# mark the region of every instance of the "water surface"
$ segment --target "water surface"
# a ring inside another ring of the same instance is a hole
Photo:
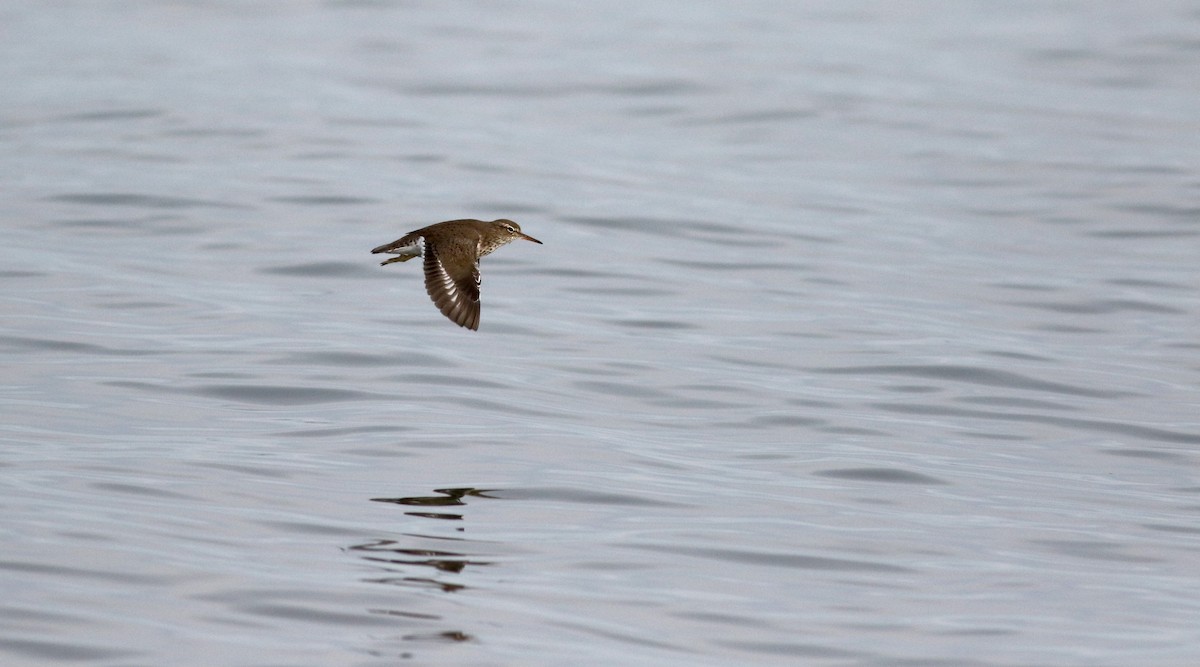
[[[4,665],[731,665],[1194,665],[1200,658],[1200,417],[1198,208],[1200,13],[1187,3],[789,3],[443,4],[415,2],[169,3],[129,1],[99,5],[15,1],[0,13],[0,171],[5,175],[0,252],[0,464],[3,468],[0,653]],[[368,250],[419,226],[454,217],[511,217],[546,245],[514,244],[485,259],[481,331],[454,328],[427,300],[415,262],[380,268]]]

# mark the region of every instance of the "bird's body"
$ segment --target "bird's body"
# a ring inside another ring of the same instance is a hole
[[[381,263],[385,265],[395,262],[402,262],[423,255],[426,290],[435,304],[444,315],[459,325],[474,330],[478,330],[480,314],[480,284],[479,259],[518,238],[538,243],[542,242],[521,232],[519,225],[511,220],[503,219],[488,221],[462,219],[437,223],[411,232],[393,242],[374,248],[371,253],[387,253],[397,255]]]

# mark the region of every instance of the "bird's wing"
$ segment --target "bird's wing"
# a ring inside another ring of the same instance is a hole
[[[444,315],[459,325],[474,330],[478,329],[480,317],[480,277],[478,261],[474,259],[476,247],[467,245],[465,238],[463,247],[452,246],[435,248],[433,244],[425,244],[424,269],[426,289],[433,302]]]

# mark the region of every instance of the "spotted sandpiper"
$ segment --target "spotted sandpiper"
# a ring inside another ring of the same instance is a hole
[[[411,232],[393,242],[374,248],[371,253],[386,253],[398,255],[382,262],[381,266],[396,262],[402,262],[423,255],[426,290],[434,303],[444,315],[462,327],[478,330],[480,314],[480,283],[479,262],[482,257],[519,238],[541,244],[542,242],[523,233],[517,223],[507,219],[484,221],[472,219],[461,219],[437,223]]]

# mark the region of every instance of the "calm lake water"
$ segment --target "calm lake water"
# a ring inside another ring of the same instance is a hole
[[[0,663],[7,666],[556,665],[1189,666],[1200,662],[1200,6],[1193,2],[549,2],[12,2],[0,9],[0,308]],[[454,217],[512,218],[545,244],[516,243],[485,259],[481,331],[459,330],[425,296],[419,262],[380,267],[368,250],[418,227]]]

